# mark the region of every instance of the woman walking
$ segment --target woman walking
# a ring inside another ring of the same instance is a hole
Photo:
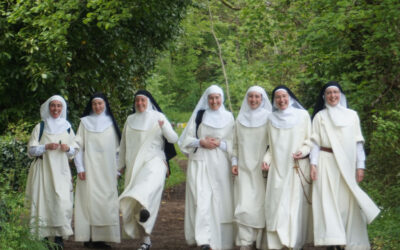
[[[179,139],[171,125],[150,93],[144,90],[140,90],[135,94],[133,114],[128,117],[123,130],[120,148],[119,163],[119,170],[121,171],[125,168],[125,178],[124,191],[119,197],[123,223],[123,231],[128,237],[136,239],[142,238],[142,243],[138,250],[148,250],[151,246],[150,236],[152,232],[157,216],[160,204],[166,176],[169,176],[169,169],[168,160],[175,156],[176,154],[173,144]]]
[[[76,189],[74,216],[75,241],[83,241],[85,247],[110,248],[105,242],[120,242],[119,204],[118,200],[117,179],[117,159],[121,134],[108,101],[105,95],[101,93],[96,93],[90,99],[85,109],[77,132],[76,141],[80,148],[79,152],[74,159],[78,174]]]
[[[234,240],[233,227],[233,192],[232,188],[233,184],[230,168],[230,159],[232,151],[234,120],[232,114],[226,110],[223,104],[224,98],[222,89],[215,85],[211,85],[203,94],[195,108],[189,121],[178,142],[181,151],[189,156],[186,186],[185,213],[185,238],[189,245],[199,245],[203,250],[212,249],[232,249]]]

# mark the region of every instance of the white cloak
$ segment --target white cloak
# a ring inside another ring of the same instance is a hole
[[[318,145],[324,147],[332,148],[333,153],[320,151],[317,169],[317,179],[313,185],[313,204],[314,236],[315,245],[346,245],[346,249],[370,249],[366,224],[371,223],[380,211],[374,203],[362,189],[358,185],[356,181],[356,146],[357,142],[364,142],[361,132],[359,118],[355,111],[349,110],[351,115],[352,121],[350,126],[338,127],[334,126],[325,108],[317,113],[313,121],[313,129],[312,140]]]
[[[186,186],[185,211],[185,238],[189,245],[200,245],[209,244],[212,249],[232,249],[234,241],[233,226],[233,183],[230,164],[230,158],[232,150],[233,135],[234,129],[234,121],[232,116],[232,120],[224,128],[214,128],[201,123],[198,129],[198,135],[200,140],[206,137],[213,137],[225,141],[227,146],[227,153],[219,148],[210,150],[201,147],[197,148],[196,153],[189,145],[196,141],[194,120],[189,126],[185,137],[182,141],[181,150],[189,153]]]
[[[91,132],[81,123],[78,129],[76,139],[77,144],[79,144],[83,157],[86,178],[84,181],[77,178],[74,217],[75,241],[93,241],[120,242],[119,206],[117,184],[117,160],[116,156],[119,145],[118,136],[115,129],[112,125],[102,132]]]
[[[264,160],[270,167],[268,174],[267,187],[265,199],[265,207],[267,231],[267,240],[269,249],[280,249],[284,247],[298,249],[302,247],[307,240],[311,215],[311,207],[307,202],[306,194],[311,201],[311,185],[306,182],[310,182],[310,167],[308,158],[298,160],[298,164],[294,160],[292,154],[300,150],[303,156],[307,156],[311,150],[312,144],[310,139],[311,133],[311,123],[309,115],[306,110],[296,109],[300,116],[298,124],[290,128],[275,128],[269,120],[267,124],[267,131],[270,147]],[[300,169],[296,170],[294,165],[299,165]],[[304,177],[300,171],[303,171]]]
[[[266,181],[262,174],[261,164],[268,145],[266,123],[259,127],[246,127],[236,120],[233,154],[238,158],[238,176],[234,179],[235,205],[234,217],[236,222],[244,226],[256,229],[263,229],[265,226],[265,212],[264,208]],[[253,239],[243,239],[250,245]],[[238,242],[236,243],[242,245],[243,243]]]
[[[66,239],[73,234],[71,226],[73,203],[73,189],[72,180],[67,153],[59,149],[55,150],[48,150],[42,155],[42,159],[36,158],[31,164],[27,180],[26,191],[26,206],[30,208],[31,226],[32,233],[37,233],[39,237],[60,236]],[[39,143],[40,124],[36,124],[28,144],[28,148],[49,143],[60,143],[67,144],[73,148],[78,148],[74,141],[75,135],[71,128],[69,133],[66,131],[60,134],[49,134],[44,131]]]
[[[166,176],[168,169],[165,161],[164,144],[164,137],[171,143],[175,143],[178,138],[170,123],[162,113],[153,111],[160,119],[154,119],[154,123],[151,129],[147,130],[140,130],[134,129],[129,126],[129,121],[135,114],[129,116],[124,126],[120,147],[119,162],[119,170],[126,166],[124,192],[119,196],[120,204],[120,210],[122,214],[124,234],[131,238],[138,239],[146,234],[150,235],[155,224],[160,204]],[[139,222],[139,215],[142,208],[148,209],[150,216],[145,223]],[[157,120],[165,121],[161,129]]]

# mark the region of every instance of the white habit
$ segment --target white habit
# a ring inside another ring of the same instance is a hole
[[[164,149],[164,137],[171,143],[175,143],[178,137],[168,120],[162,113],[152,110],[148,110],[141,113],[135,113],[129,116],[124,126],[120,147],[119,162],[119,170],[126,166],[124,192],[119,196],[120,204],[120,210],[122,214],[123,222],[123,229],[126,236],[136,239],[143,237],[145,235],[150,235],[155,224],[160,204],[166,176],[168,171]],[[150,216],[146,222],[139,222],[139,215],[142,208],[148,209]],[[165,121],[161,129],[158,120]]]
[[[72,150],[79,148],[74,141],[75,135],[71,128],[69,134],[67,130],[56,134],[51,134],[44,130],[41,138],[39,142],[40,124],[36,124],[28,144],[28,149],[35,147],[43,147],[43,153],[40,158],[36,158],[31,164],[27,180],[26,191],[26,204],[30,211],[32,233],[38,233],[39,237],[61,236],[66,239],[73,234],[71,224],[73,205],[73,191],[72,178],[69,165],[69,157],[74,156],[62,151],[59,147],[57,150],[44,150],[44,145],[48,143],[57,143],[68,144]]]
[[[117,186],[117,155],[119,144],[118,136],[112,123],[103,131],[95,132],[87,128],[82,120],[77,132],[76,141],[80,147],[80,151],[75,159],[76,168],[83,168],[77,172],[85,171],[86,179],[84,180],[77,178],[74,217],[75,241],[93,241],[120,242],[119,210],[119,206]]]
[[[267,126],[267,131],[270,147],[264,159],[269,166],[265,204],[267,239],[269,249],[280,249],[284,247],[296,249],[300,249],[306,243],[307,239],[311,215],[311,206],[307,202],[306,196],[311,200],[310,172],[309,159],[307,158],[295,161],[292,155],[298,151],[302,152],[302,156],[307,156],[311,150],[312,144],[310,139],[311,133],[311,123],[309,115],[306,110],[289,107],[297,122],[290,125],[281,124],[286,127],[277,127],[272,116]],[[296,164],[301,169],[294,169]],[[275,111],[272,115],[276,112],[283,112],[281,111]]]
[[[180,145],[181,151],[189,153],[186,186],[185,211],[185,237],[188,244],[192,245],[196,244],[201,245],[209,244],[212,249],[232,249],[234,240],[233,227],[233,183],[229,158],[232,150],[234,123],[232,114],[230,120],[224,127],[220,128],[210,127],[202,122],[198,129],[198,138],[202,139],[208,136],[209,137],[217,138],[226,143],[226,152],[219,147],[210,150],[200,147],[194,152],[195,148],[189,146],[198,141],[195,134],[195,123],[193,119],[187,128],[187,132]]]
[[[317,179],[313,184],[313,193],[312,200],[314,227],[314,237],[315,245],[345,245],[347,249],[370,249],[367,231],[367,223],[371,223],[380,211],[374,203],[362,189],[358,185],[356,181],[356,143],[365,141],[361,132],[359,119],[357,114],[354,110],[347,109],[343,111],[346,116],[345,126],[335,126],[328,112],[328,109],[323,109],[316,114],[313,121],[313,130],[312,139],[318,146],[323,147],[332,148],[333,153],[320,150],[317,168]]]
[[[244,126],[238,121],[236,121],[235,132],[235,139],[233,155],[238,158],[238,175],[234,180],[235,204],[234,219],[239,225],[239,230],[235,245],[242,246],[252,245],[255,237],[262,233],[265,226],[265,212],[264,208],[266,181],[262,174],[261,164],[268,145],[266,123],[258,127],[248,127]],[[253,232],[250,238],[244,233],[250,230]],[[243,227],[249,228],[246,231]],[[261,240],[257,240],[258,245]]]

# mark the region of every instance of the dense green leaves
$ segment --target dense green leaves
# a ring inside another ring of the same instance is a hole
[[[81,112],[89,95],[95,91],[104,91],[109,96],[121,123],[131,106],[133,92],[142,85],[149,70],[153,67],[155,57],[179,31],[179,21],[183,18],[185,7],[191,2],[186,0],[167,1],[146,0],[138,1],[82,1],[78,0],[58,1],[47,0],[43,1],[23,0],[25,1],[0,1],[0,68],[0,107],[2,111],[0,115],[0,131],[4,130],[9,122],[14,122],[21,118],[38,120],[38,110],[40,103],[53,94],[62,94],[69,101],[72,118],[76,126],[77,118]]]

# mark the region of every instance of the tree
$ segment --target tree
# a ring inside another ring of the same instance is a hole
[[[67,99],[73,120],[79,116],[89,95],[95,91],[104,91],[110,98],[119,119],[123,119],[133,103],[132,97],[135,90],[144,86],[144,79],[152,68],[157,54],[179,33],[179,24],[190,1],[186,0],[165,1],[149,0],[115,0],[109,1],[79,0],[57,1],[48,0],[40,1],[29,0],[23,1],[1,1],[0,2],[0,68],[0,131],[4,131],[8,123],[23,119],[37,120],[39,105],[52,94],[61,94]]]

